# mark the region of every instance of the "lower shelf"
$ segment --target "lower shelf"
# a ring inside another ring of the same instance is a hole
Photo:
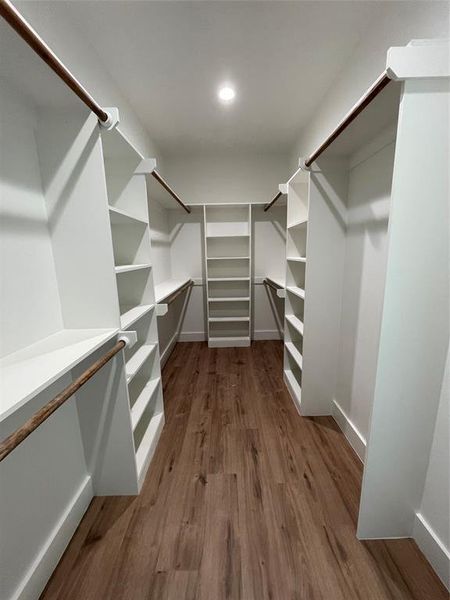
[[[241,337],[210,337],[208,341],[208,347],[247,347],[251,345],[251,341],[249,336],[243,336]]]
[[[154,308],[154,305],[140,305],[132,307],[123,307],[123,311],[120,317],[121,327],[123,330],[126,329],[148,312]]]
[[[293,400],[298,410],[300,410],[301,402],[301,388],[294,374],[291,370],[285,369],[284,372],[284,381]]]
[[[299,368],[300,369],[302,369],[302,363],[303,359],[301,354],[293,342],[285,342],[285,346],[287,350]]]
[[[138,474],[139,486],[141,485],[145,476],[148,466],[156,448],[157,443],[164,424],[164,413],[161,412],[154,415],[149,424],[136,452],[136,465]]]
[[[154,394],[157,389],[160,382],[160,378],[158,376],[157,378],[150,380],[145,386],[133,405],[131,411],[132,428],[134,432],[149,403],[152,399]]]

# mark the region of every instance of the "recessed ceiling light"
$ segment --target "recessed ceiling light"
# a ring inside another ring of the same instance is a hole
[[[234,89],[228,84],[224,84],[219,88],[218,93],[218,97],[221,102],[225,104],[227,104],[231,103],[235,99],[236,93]]]

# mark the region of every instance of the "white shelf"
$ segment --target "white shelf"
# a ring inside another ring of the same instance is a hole
[[[145,386],[139,395],[132,407],[131,412],[132,429],[135,430],[137,425],[142,417],[158,386],[160,382],[160,378],[158,376],[157,378],[150,380]]]
[[[285,289],[285,283],[284,279],[280,278],[276,278],[267,276],[268,277],[264,278],[271,282],[277,286],[281,289]]]
[[[128,212],[124,210],[111,206],[109,206],[110,216],[110,220],[112,224],[123,224],[129,222],[147,225],[149,224],[143,219],[136,217],[132,215]]]
[[[127,329],[135,322],[147,313],[153,309],[155,305],[151,304],[152,305],[141,305],[127,309],[120,317],[121,329]]]
[[[293,229],[301,226],[307,224],[308,220],[309,219],[303,219],[292,223],[292,224],[287,226],[287,229]]]
[[[293,342],[285,342],[285,346],[287,350],[296,363],[299,368],[302,369],[302,356],[296,347]]]
[[[138,264],[124,265],[116,266],[115,269],[116,274],[119,274],[133,271],[145,269],[149,269],[151,268],[151,264],[147,263],[142,263],[144,264]]]
[[[247,297],[212,297],[208,298],[208,302],[249,302],[251,298]]]
[[[299,318],[294,315],[286,315],[286,319],[294,328],[298,333],[303,336],[304,327],[303,323]]]
[[[248,260],[251,258],[248,256],[224,256],[220,257],[207,257],[207,260]]]
[[[208,281],[213,282],[241,281],[249,281],[251,277],[226,277],[212,278],[208,277]]]
[[[22,406],[31,398],[50,385],[117,334],[118,329],[65,329],[49,336],[23,349],[8,355],[0,360],[0,387],[2,400],[0,418],[2,420]]]
[[[157,344],[145,344],[138,349],[126,363],[126,372],[127,382],[130,382],[133,378],[139,371],[145,362],[152,354],[155,351]]]
[[[305,298],[305,290],[299,287],[296,287],[292,286],[286,288],[287,291],[303,299]]]
[[[164,412],[159,413],[154,415],[149,424],[136,453],[136,464],[139,482],[141,483],[147,467],[156,447],[160,432],[164,423]]]
[[[189,277],[184,279],[176,279],[167,280],[156,285],[155,288],[155,297],[156,303],[161,303],[167,298],[189,282],[192,280]]]
[[[217,337],[211,336],[213,337],[209,337],[208,343],[209,347],[245,347],[250,346],[250,336],[228,337]]]
[[[301,387],[298,382],[293,372],[288,369],[284,369],[284,376],[285,382],[292,397],[297,406],[298,409],[300,409],[301,401]]]
[[[306,263],[306,257],[287,257],[287,261],[294,262]]]
[[[216,234],[212,235],[210,234],[206,235],[206,238],[213,238],[211,239],[220,238],[224,238],[243,237],[248,237],[251,235],[248,233],[241,233],[243,234],[238,233],[234,234],[230,233],[225,233],[223,234]]]
[[[247,321],[248,322],[250,320],[248,315],[247,317],[242,316],[240,317],[209,317],[209,321],[212,322],[243,322]]]

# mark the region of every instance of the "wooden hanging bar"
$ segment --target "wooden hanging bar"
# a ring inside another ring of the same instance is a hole
[[[108,122],[109,116],[86,90],[48,46],[12,4],[9,0],[0,0],[0,14],[18,34],[44,61],[56,74],[97,116],[102,123]]]
[[[184,203],[181,199],[176,193],[162,177],[156,170],[153,170],[151,174],[170,195],[175,199],[186,212],[190,213],[191,209],[186,205]]]
[[[275,196],[269,203],[264,206],[264,211],[266,211],[270,209],[275,203],[283,194],[280,190]]]
[[[333,143],[336,139],[376,97],[390,82],[391,80],[386,71],[385,70],[380,76],[352,108],[327,138],[322,143],[305,161],[305,167],[310,167],[315,160]]]
[[[90,379],[108,362],[119,352],[126,347],[126,343],[124,340],[119,340],[109,351],[96,361],[60,393],[47,403],[19,428],[0,443],[0,462],[5,458],[22,442],[45,421],[74,394],[81,387]]]

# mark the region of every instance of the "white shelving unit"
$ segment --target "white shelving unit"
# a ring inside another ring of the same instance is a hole
[[[305,304],[305,287],[306,253],[309,201],[309,173],[298,170],[289,181],[287,185],[287,226],[286,249],[286,276],[285,283],[286,287],[284,341],[285,346],[284,359],[284,380],[297,407],[300,411],[303,367],[303,344]]]
[[[164,421],[164,416],[158,343],[156,303],[152,269],[150,232],[147,202],[146,178],[141,169],[136,173],[136,169],[141,165],[142,157],[119,130],[102,133],[112,245],[114,257],[121,329],[137,331],[137,342],[133,347],[125,349],[125,368],[131,426],[134,446],[138,488],[142,483]]]
[[[250,331],[251,315],[251,204],[234,204],[220,205],[204,205],[205,258],[206,262],[205,268],[206,278],[208,333],[208,346],[213,347],[249,346],[251,341]]]

